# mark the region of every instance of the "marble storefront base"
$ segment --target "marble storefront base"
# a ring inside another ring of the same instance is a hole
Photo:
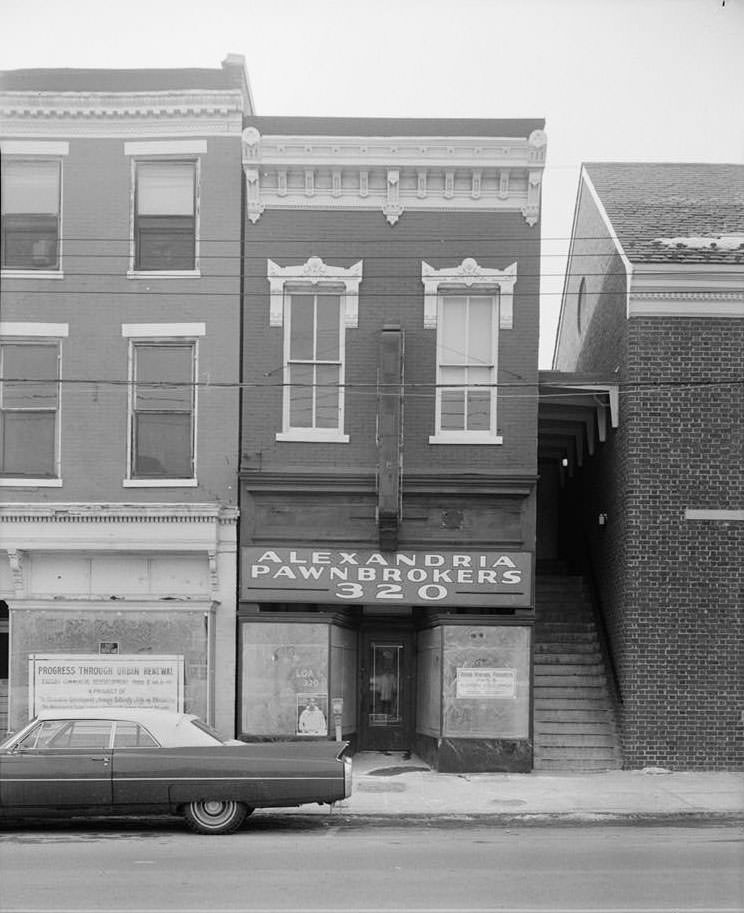
[[[415,752],[424,760],[439,772],[471,773],[482,772],[507,772],[526,773],[532,771],[532,743],[528,740],[488,739],[475,738],[469,739],[435,738],[417,733]]]

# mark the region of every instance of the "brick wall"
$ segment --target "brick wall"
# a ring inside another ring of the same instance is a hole
[[[744,591],[744,527],[738,522],[684,520],[685,508],[740,509],[744,496],[741,461],[743,451],[744,405],[740,384],[732,384],[744,345],[742,321],[680,318],[632,318],[628,323],[627,362],[624,367],[619,426],[567,489],[564,511],[582,503],[582,532],[576,523],[571,531],[591,553],[623,700],[619,709],[624,762],[627,767],[661,766],[677,769],[740,769],[744,764],[744,735],[741,715],[744,708],[744,620],[742,598]],[[607,512],[607,526],[599,528],[596,515]]]
[[[536,404],[530,388],[513,388],[498,395],[498,427],[504,438],[503,446],[429,446],[428,437],[434,432],[435,330],[423,329],[422,259],[438,269],[457,266],[467,257],[474,257],[481,266],[502,268],[519,263],[514,305],[514,329],[500,331],[499,382],[535,384],[537,377],[539,229],[530,229],[520,215],[405,213],[394,227],[389,226],[381,213],[266,211],[257,223],[246,226],[245,381],[248,385],[243,414],[243,467],[263,470],[350,467],[373,472],[376,466],[376,385],[380,331],[385,324],[400,324],[405,332],[405,381],[411,385],[405,399],[405,440],[404,463],[406,472],[425,470],[492,472],[534,473],[536,468]],[[275,442],[275,434],[281,430],[282,329],[268,327],[269,287],[266,279],[267,257],[284,266],[304,263],[311,256],[320,256],[327,264],[348,266],[362,259],[364,275],[359,292],[359,328],[346,330],[346,432],[351,438],[348,444],[312,444]]]
[[[129,264],[130,158],[124,155],[124,139],[72,138],[63,161],[63,279],[3,278],[0,319],[10,322],[69,323],[69,336],[62,340],[61,447],[63,487],[34,489],[33,501],[219,501],[228,505],[237,503],[238,399],[238,340],[240,289],[240,192],[242,176],[239,139],[208,138],[208,153],[201,156],[201,278],[125,278]],[[199,381],[226,385],[199,388],[197,457],[199,488],[123,489],[126,466],[128,343],[122,336],[122,323],[206,322],[206,336],[199,341]],[[29,489],[3,488],[3,501],[29,501]]]
[[[693,769],[744,767],[744,738],[741,715],[744,705],[744,620],[742,598],[744,591],[744,528],[741,523],[684,520],[684,508],[739,509],[744,501],[744,480],[741,469],[744,450],[744,400],[741,389],[741,354],[744,349],[744,322],[739,320],[687,318],[632,318],[628,326],[628,380],[654,386],[630,390],[624,398],[624,414],[628,429],[626,513],[627,531],[625,597],[626,656],[625,721],[627,759],[633,767],[652,764]]]

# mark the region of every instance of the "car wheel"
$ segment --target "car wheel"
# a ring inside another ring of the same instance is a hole
[[[203,834],[227,834],[235,832],[243,822],[250,811],[240,802],[225,800],[202,800],[189,803],[184,807],[184,816],[187,824],[191,830]]]

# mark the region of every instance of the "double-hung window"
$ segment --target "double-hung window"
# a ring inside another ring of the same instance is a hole
[[[294,292],[289,295],[285,337],[285,428],[289,431],[306,429],[317,432],[340,432],[342,425],[342,391],[344,340],[341,318],[341,293]]]
[[[55,341],[4,341],[0,343],[0,447],[0,478],[17,480],[30,479],[42,481],[57,479],[59,473],[57,453],[59,398],[59,343]]]
[[[165,341],[133,341],[131,345],[130,445],[130,481],[191,480],[195,477],[195,376],[196,342],[191,340]]]
[[[283,347],[284,383],[282,429],[276,436],[277,440],[338,443],[347,443],[349,438],[344,429],[345,413],[346,333],[358,325],[359,286],[362,280],[362,260],[348,267],[327,265],[318,257],[311,257],[306,263],[284,267],[270,260],[267,264],[270,289],[270,326],[283,328]]]
[[[481,266],[472,258],[467,258],[457,267],[439,269],[422,262],[422,281],[424,285],[424,326],[436,330],[436,369],[435,432],[428,440],[433,444],[503,444],[497,425],[497,395],[499,340],[500,332],[513,328],[513,298],[517,275],[517,263],[502,270]]]
[[[489,436],[495,434],[495,389],[497,362],[497,334],[496,330],[497,300],[495,296],[479,295],[444,295],[441,300],[440,329],[438,343],[438,389],[437,430],[441,433],[473,433]]]
[[[135,271],[155,271],[159,272],[192,271],[196,270],[198,171],[198,163],[194,161],[139,161],[134,162],[134,248],[133,267]]]
[[[57,159],[24,159],[6,155],[2,163],[2,174],[0,264],[3,270],[34,270],[59,271],[60,264],[61,162]]]

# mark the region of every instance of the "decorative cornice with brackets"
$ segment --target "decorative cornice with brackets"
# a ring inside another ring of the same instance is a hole
[[[179,503],[128,504],[120,503],[19,503],[0,503],[0,523],[3,529],[3,540],[0,551],[58,550],[69,551],[84,549],[92,551],[138,550],[181,551],[212,550],[225,546],[236,537],[238,508],[214,503],[191,504]]]
[[[254,126],[243,130],[242,145],[249,221],[256,223],[267,207],[277,209],[380,210],[392,227],[406,211],[447,211],[520,212],[531,227],[539,219],[541,186],[547,139],[543,130],[534,130],[529,137],[364,137],[297,135],[261,135]]]
[[[359,286],[362,280],[363,261],[358,261],[349,268],[326,265],[320,257],[312,256],[304,264],[282,267],[270,259],[267,262],[267,276],[270,287],[270,327],[281,327],[283,323],[285,289],[300,288],[304,286],[317,287],[344,287],[343,311],[346,328],[356,328],[358,324],[358,304]]]
[[[424,309],[424,328],[436,329],[438,313],[438,297],[443,290],[473,290],[483,291],[499,289],[499,325],[501,329],[513,329],[513,299],[514,289],[517,279],[517,262],[502,270],[482,267],[472,258],[466,258],[458,267],[437,270],[422,260],[422,281],[425,290]]]
[[[7,137],[66,136],[105,137],[128,136],[220,135],[237,137],[241,134],[243,101],[240,90],[182,91],[147,92],[0,92],[0,134]]]

